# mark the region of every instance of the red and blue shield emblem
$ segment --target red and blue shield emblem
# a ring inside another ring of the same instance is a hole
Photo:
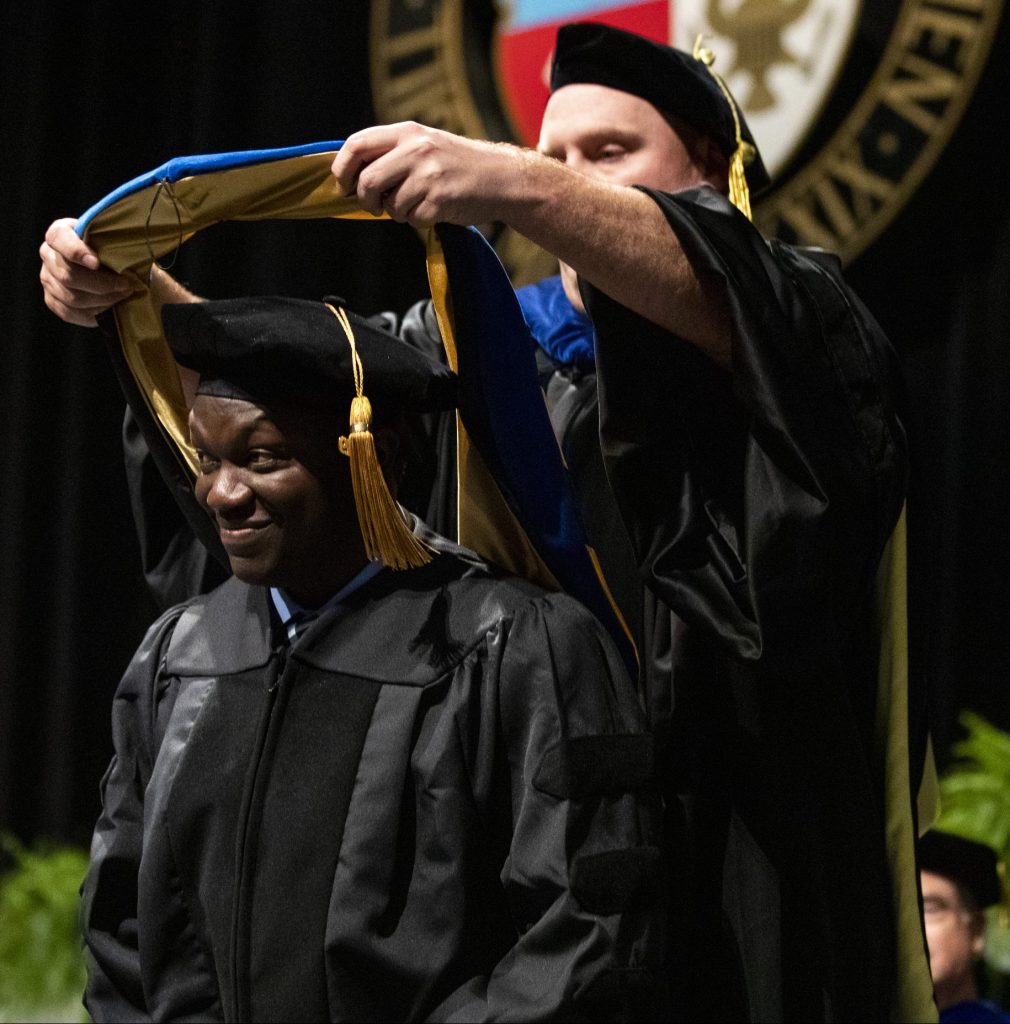
[[[527,145],[536,146],[541,119],[549,94],[549,70],[556,32],[561,24],[573,21],[597,21],[638,33],[664,43],[672,41],[672,23],[673,3],[668,0],[623,4],[603,3],[590,0],[516,0],[508,4],[498,38],[497,69],[503,98],[518,138]]]

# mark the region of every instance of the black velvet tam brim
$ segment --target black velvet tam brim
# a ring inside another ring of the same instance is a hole
[[[161,309],[165,336],[178,363],[201,374],[200,392],[245,399],[269,406],[281,402],[330,402],[354,397],[355,385],[351,346],[341,325],[329,306],[337,307],[340,299],[321,301],[267,296],[167,305]],[[456,377],[447,366],[430,359],[389,333],[345,308],[362,366],[363,389],[378,411],[433,412],[456,406]]]
[[[953,834],[932,829],[919,840],[918,852],[920,868],[943,876],[952,880],[970,893],[978,907],[983,908],[999,902],[1001,893],[995,852],[989,847]]]

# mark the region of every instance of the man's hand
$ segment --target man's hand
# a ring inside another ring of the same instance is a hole
[[[594,285],[624,305],[695,345],[721,365],[729,366],[729,325],[723,298],[699,280],[659,206],[644,193],[623,182],[585,172],[550,156],[508,144],[468,139],[411,122],[368,128],[349,136],[331,166],[339,189],[346,195],[356,195],[364,210],[421,228],[445,222],[464,226],[503,222],[559,259],[567,296],[578,309],[582,305],[574,275]]]
[[[331,168],[344,195],[356,195],[363,209],[375,215],[387,214],[394,220],[423,228],[442,221],[464,226],[502,219],[510,198],[519,195],[524,168],[533,154],[508,144],[473,140],[411,122],[367,128],[348,137]]]
[[[46,306],[66,322],[88,327],[97,327],[96,316],[130,294],[132,287],[126,278],[101,266],[98,256],[74,231],[77,219],[63,218],[52,222],[39,251],[42,263],[40,274]]]

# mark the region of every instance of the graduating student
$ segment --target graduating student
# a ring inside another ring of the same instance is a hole
[[[340,188],[372,212],[415,225],[505,222],[560,258],[561,275],[518,293],[537,343],[546,397],[591,540],[642,654],[641,687],[657,742],[666,809],[666,859],[673,886],[671,981],[683,1019],[879,1021],[901,1012],[916,1020],[932,1011],[916,906],[907,758],[886,752],[889,700],[881,685],[875,600],[882,555],[899,519],[905,491],[905,438],[897,412],[894,354],[877,324],[844,282],[835,257],[763,239],[749,219],[749,192],[769,182],[746,123],[702,51],[696,57],[603,25],[582,23],[560,29],[538,151],[459,137],[413,123],[372,127],[348,137],[332,167]],[[61,220],[42,244],[43,282],[49,307],[70,322],[88,323],[121,294],[121,285]],[[436,427],[442,471],[435,475],[430,504],[416,508],[442,532],[453,529],[452,436]],[[426,352],[441,350],[431,306],[420,306],[397,323],[401,338]],[[179,296],[178,284],[158,271],[152,283],[166,297]],[[895,906],[912,912],[896,925]]]
[[[94,1020],[456,1020],[639,1019],[657,1014],[662,931],[657,816],[647,789],[650,741],[630,682],[608,637],[591,615],[571,599],[493,574],[475,556],[429,531],[394,504],[405,413],[444,408],[453,402],[453,375],[335,304],[266,298],[164,307],[165,331],[178,361],[200,375],[189,426],[200,463],[195,495],[213,519],[234,573],[220,588],[170,609],[152,626],[121,681],[113,707],[115,755],[106,778],[82,905],[89,974],[86,1004]]]

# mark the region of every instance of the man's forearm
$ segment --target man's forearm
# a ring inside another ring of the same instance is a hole
[[[635,312],[690,341],[723,366],[729,363],[729,321],[720,297],[708,292],[689,262],[661,210],[649,196],[635,188],[604,182],[579,173],[555,160],[530,151],[517,151],[515,183],[502,197],[498,218],[570,266],[578,275]]]
[[[700,281],[661,211],[647,195],[632,187],[594,178],[552,157],[513,145],[469,139],[410,122],[362,130],[349,138],[333,162],[333,171],[343,193],[356,195],[364,210],[421,228],[442,222],[464,225],[502,221],[546,249],[574,271],[629,308],[690,341],[725,366],[729,359],[729,326],[721,298]],[[578,305],[578,294],[566,270],[566,293]]]

